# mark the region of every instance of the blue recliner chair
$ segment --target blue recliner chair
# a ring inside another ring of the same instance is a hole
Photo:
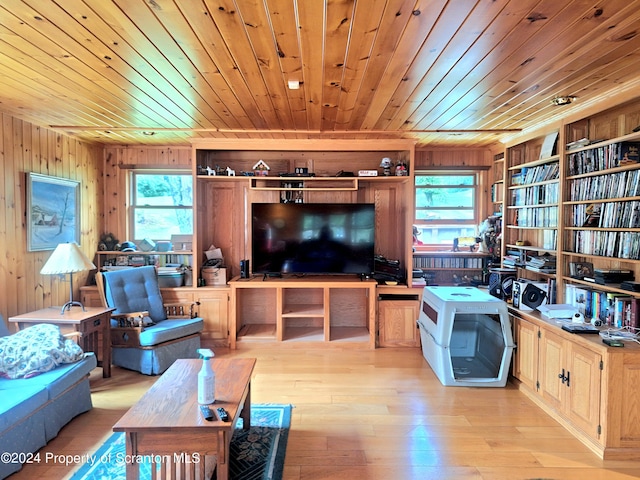
[[[200,334],[204,325],[203,319],[198,317],[195,311],[196,304],[164,304],[159,287],[156,269],[152,265],[121,270],[104,272],[97,275],[97,281],[100,293],[106,306],[115,309],[112,315],[111,328],[112,364],[149,375],[160,375],[178,358],[198,358],[197,350],[200,346]]]

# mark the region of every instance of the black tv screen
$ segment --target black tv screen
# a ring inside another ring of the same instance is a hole
[[[258,203],[252,205],[252,273],[273,274],[371,274],[374,270],[374,239],[375,209],[373,204],[336,204]]]

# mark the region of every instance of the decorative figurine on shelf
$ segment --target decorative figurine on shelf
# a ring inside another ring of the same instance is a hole
[[[407,176],[408,174],[408,170],[407,165],[404,161],[400,161],[396,164],[395,175],[398,176]]]
[[[383,172],[384,176],[390,176],[391,174],[391,168],[393,164],[390,158],[386,157],[385,157],[381,159],[380,167],[383,168]]]
[[[118,250],[119,240],[111,233],[106,233],[101,236],[99,245],[97,250],[104,251],[111,251]]]
[[[468,246],[468,251],[474,252],[477,244],[481,239],[478,237],[472,237],[468,236],[466,237],[457,237],[453,239],[453,250],[451,251],[458,252],[463,250],[459,249],[462,247],[467,248]]]
[[[216,170],[208,166],[206,167],[207,175],[210,176],[216,176]]]
[[[236,176],[236,172],[228,166],[227,165],[226,172],[227,176]]]
[[[261,158],[252,168],[254,172],[254,176],[268,176],[268,175],[270,168]]]

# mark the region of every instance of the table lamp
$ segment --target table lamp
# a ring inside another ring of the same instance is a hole
[[[61,275],[70,274],[70,296],[69,301],[62,306],[61,316],[66,309],[70,310],[73,305],[80,306],[85,311],[83,304],[73,300],[73,273],[95,269],[96,267],[86,256],[80,249],[76,243],[60,243],[55,249],[40,271],[40,274],[47,275]]]

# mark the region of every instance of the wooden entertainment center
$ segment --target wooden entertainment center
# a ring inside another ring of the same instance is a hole
[[[374,203],[376,208],[375,229],[375,253],[401,262],[403,268],[411,270],[412,260],[413,185],[413,169],[415,153],[413,142],[402,140],[285,140],[244,140],[230,139],[208,140],[194,139],[192,149],[195,206],[193,252],[202,252],[212,245],[222,250],[227,268],[231,269],[231,278],[240,276],[240,261],[250,258],[252,245],[251,218],[251,205],[255,203],[280,203],[283,192],[297,192],[304,203]],[[389,157],[395,164],[401,160],[408,165],[408,176],[383,176],[379,165],[383,157]],[[236,176],[207,175],[207,166],[210,170],[231,168]],[[253,167],[260,162],[269,166],[268,176],[256,176]],[[194,277],[199,274],[203,259],[197,254],[194,259]],[[379,176],[357,176],[362,169],[380,172]],[[307,169],[308,175],[296,176],[295,171],[302,168]]]
[[[211,244],[222,250],[227,268],[231,270],[228,342],[231,348],[250,341],[276,341],[291,345],[306,342],[375,349],[377,336],[376,315],[376,281],[362,280],[355,276],[302,276],[286,275],[282,278],[265,278],[261,275],[240,278],[240,260],[250,259],[252,246],[251,207],[252,203],[278,203],[294,195],[303,203],[375,203],[375,253],[389,259],[400,260],[401,268],[410,273],[412,266],[413,170],[415,153],[413,142],[400,140],[337,140],[333,141],[299,140],[222,140],[193,141],[193,163],[195,211],[193,252],[205,251]],[[408,167],[407,176],[384,176],[380,164],[382,157],[390,157],[393,163],[404,162]],[[208,175],[211,170],[221,170],[227,167],[235,171],[235,176]],[[269,167],[268,176],[260,176],[252,168],[259,163]],[[194,278],[202,266],[202,258],[196,255],[193,264]],[[379,176],[358,176],[360,170],[377,171]],[[301,169],[306,169],[306,175],[295,175]]]

